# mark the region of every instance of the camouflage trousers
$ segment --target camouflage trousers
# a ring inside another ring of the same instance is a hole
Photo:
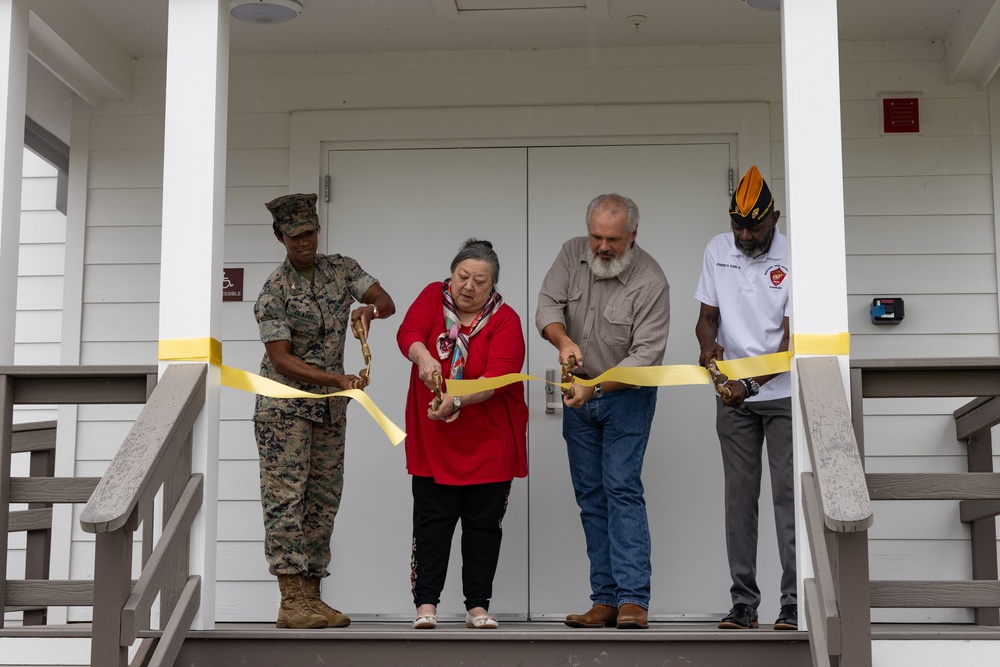
[[[284,415],[280,421],[254,423],[259,454],[261,495],[265,533],[264,551],[271,575],[297,574],[313,578],[327,577],[331,555],[330,542],[343,488],[344,455],[346,419],[343,414],[332,424],[316,422],[292,415]]]

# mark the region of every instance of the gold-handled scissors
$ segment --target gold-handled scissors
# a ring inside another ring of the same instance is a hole
[[[577,364],[575,355],[570,355],[570,356],[565,363],[561,365],[561,382],[565,383],[574,381],[571,371]],[[562,393],[568,398],[573,398],[575,394],[575,390],[573,386],[561,388]]]
[[[433,378],[435,383],[435,397],[431,403],[432,410],[436,411],[440,406],[443,400],[442,389],[442,376],[438,373],[434,372]]]
[[[714,358],[709,361],[707,368],[717,394],[725,398],[729,398],[732,394],[731,390],[725,386],[730,379],[718,369],[716,361]]]
[[[361,373],[362,377],[358,380],[352,381],[352,388],[356,389],[360,389],[370,384],[370,370],[372,357],[370,348],[367,342],[363,324],[359,317],[352,324],[353,328],[359,339],[361,344],[363,357],[366,364],[365,370]]]

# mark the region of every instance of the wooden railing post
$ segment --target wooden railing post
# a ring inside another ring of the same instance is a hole
[[[13,389],[11,377],[0,373],[0,511],[0,559],[0,606],[0,612],[5,609],[6,591],[6,579],[9,539],[8,539],[10,495],[11,459],[13,444],[12,424],[13,420]],[[0,627],[4,628],[4,615],[0,613]]]
[[[172,515],[178,508],[178,502],[186,489],[192,472],[192,439],[189,435],[179,453],[172,470],[165,480],[163,490],[163,506],[162,525],[166,526]],[[183,537],[183,545],[171,562],[171,571],[166,575],[160,601],[160,609],[161,619],[166,619],[172,614],[187,582],[189,571],[190,543],[190,533],[185,533]]]
[[[25,580],[49,580],[52,531],[51,524],[45,529],[27,531],[26,537]],[[34,477],[53,477],[55,473],[55,454],[53,450],[31,451],[29,462],[29,476]],[[22,625],[37,625],[46,624],[47,608],[23,611]],[[52,507],[52,503],[28,503],[28,509],[46,509]]]
[[[987,517],[971,522],[972,576],[974,580],[985,580],[998,581],[996,518]],[[991,428],[987,427],[976,432],[968,440],[968,468],[970,472],[993,472],[993,468]],[[1000,626],[1000,608],[974,608],[975,624],[985,626]]]
[[[863,388],[862,384],[863,378],[861,370],[856,368],[850,368],[850,398],[852,421],[853,428],[859,456],[863,467],[865,466],[864,423]]]
[[[123,606],[131,591],[132,549],[132,532],[123,528],[109,532],[96,534],[91,660],[91,665],[103,667],[128,667],[127,646],[121,646],[121,614]]]
[[[841,664],[847,667],[872,667],[872,645],[870,599],[869,589],[870,583],[868,543],[868,532],[836,533],[838,559],[842,566],[836,573],[837,596],[841,622]]]

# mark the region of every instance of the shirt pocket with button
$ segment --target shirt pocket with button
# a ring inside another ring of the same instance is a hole
[[[567,324],[571,322],[584,322],[587,313],[582,309],[586,306],[584,302],[581,298],[583,293],[579,287],[571,285],[567,290],[565,312]]]
[[[618,302],[605,307],[603,315],[605,320],[599,333],[605,344],[614,349],[618,358],[623,358],[627,352],[631,342],[634,315],[630,302],[622,303]]]

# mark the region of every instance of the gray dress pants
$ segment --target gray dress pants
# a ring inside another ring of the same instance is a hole
[[[796,604],[795,517],[791,406],[791,398],[766,401],[747,402],[738,408],[727,407],[718,402],[717,427],[723,462],[725,490],[725,519],[727,552],[732,580],[731,595],[733,604],[744,603],[757,609],[761,598],[756,579],[759,501],[761,483],[763,446],[766,441],[779,555],[782,571],[780,605]]]

